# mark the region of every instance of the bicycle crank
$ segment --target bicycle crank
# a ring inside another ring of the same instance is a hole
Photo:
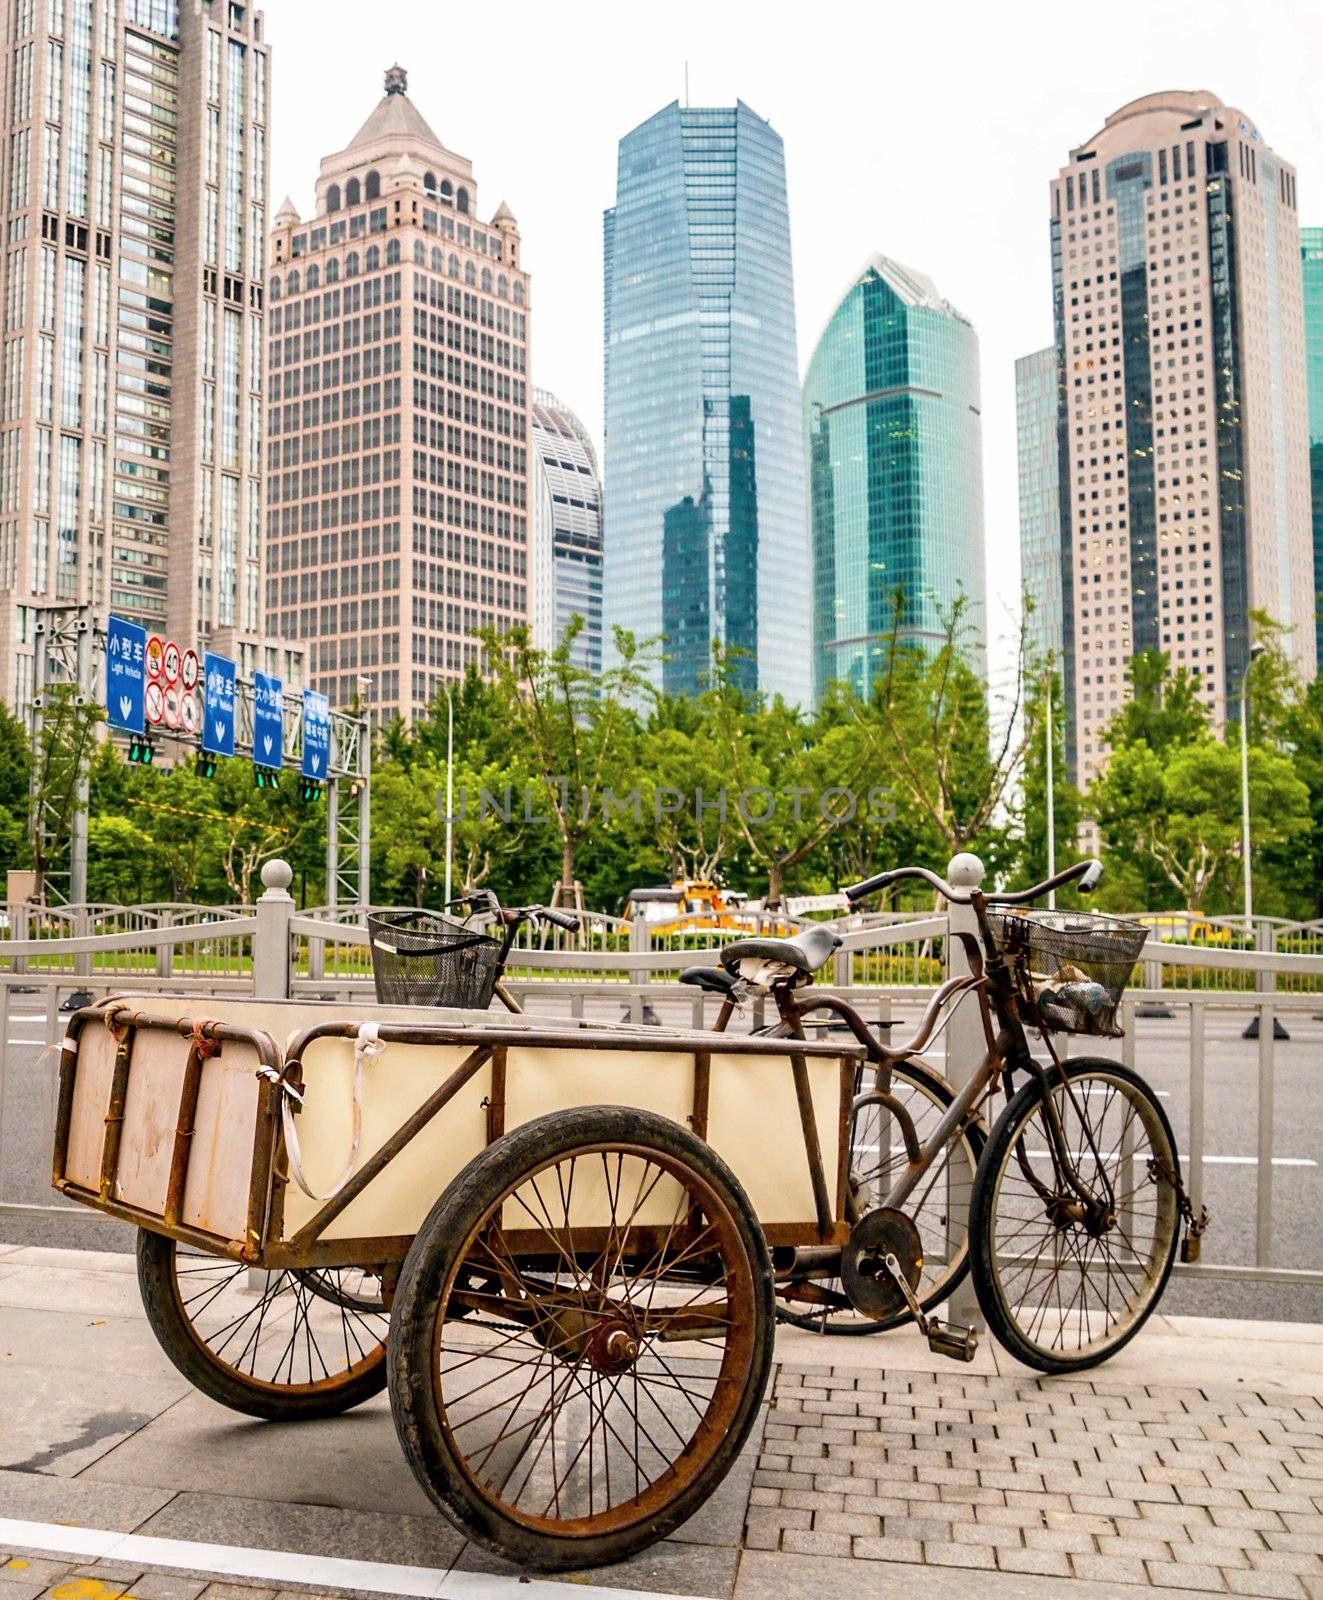
[[[916,1295],[922,1265],[921,1240],[913,1221],[899,1211],[881,1207],[864,1216],[854,1228],[842,1253],[842,1281],[853,1303],[862,1313],[880,1319],[906,1308],[927,1339],[931,1351],[958,1360],[972,1362],[978,1348],[975,1329],[927,1316]]]

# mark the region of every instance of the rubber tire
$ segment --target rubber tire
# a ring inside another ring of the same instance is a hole
[[[829,1336],[863,1336],[890,1331],[914,1321],[907,1309],[879,1321],[833,1324],[807,1314],[794,1313],[783,1301],[777,1300],[777,1317],[782,1323]],[[896,1062],[891,1067],[892,1077],[907,1077],[923,1086],[943,1108],[949,1107],[955,1096],[952,1088],[944,1078],[916,1063]],[[954,1275],[919,1301],[923,1310],[928,1313],[947,1300],[963,1282],[970,1270],[969,1231],[967,1227],[964,1258]],[[985,1125],[979,1120],[970,1124],[965,1131],[976,1174],[987,1137]]]
[[[1040,1084],[1033,1077],[1018,1090],[989,1135],[975,1179],[971,1205],[970,1231],[973,1280],[979,1305],[990,1331],[1014,1359],[1047,1374],[1061,1374],[1087,1370],[1108,1360],[1136,1336],[1161,1301],[1171,1274],[1180,1235],[1179,1219],[1174,1229],[1155,1293],[1132,1325],[1098,1352],[1075,1358],[1049,1356],[1027,1341],[1003,1303],[993,1271],[991,1228],[996,1178],[1006,1151],[1013,1145],[1025,1120],[1041,1101]],[[1150,1086],[1139,1075],[1119,1063],[1105,1058],[1079,1057],[1062,1063],[1069,1079],[1100,1070],[1133,1086],[1147,1099],[1167,1140],[1172,1168],[1179,1178],[1179,1153],[1168,1117]]]
[[[388,1346],[391,1404],[402,1448],[423,1490],[459,1531],[496,1554],[539,1571],[585,1569],[620,1561],[656,1543],[693,1515],[710,1497],[739,1456],[757,1419],[773,1363],[775,1327],[770,1256],[760,1226],[741,1184],[713,1149],[683,1126],[649,1112],[616,1106],[591,1106],[553,1113],[527,1123],[480,1152],[453,1180],[423,1223],[404,1262],[394,1299]],[[753,1340],[753,1369],[732,1425],[712,1459],[670,1504],[642,1524],[603,1535],[575,1538],[538,1533],[505,1516],[475,1492],[450,1452],[431,1397],[434,1332],[440,1294],[454,1264],[453,1257],[496,1199],[525,1172],[558,1154],[606,1140],[651,1147],[685,1161],[722,1195],[736,1222],[753,1273],[758,1322]]]
[[[140,1291],[148,1322],[166,1356],[195,1388],[229,1409],[268,1421],[314,1420],[339,1415],[380,1393],[387,1384],[386,1352],[383,1348],[341,1385],[311,1393],[279,1393],[277,1386],[250,1382],[218,1360],[196,1333],[178,1297],[174,1265],[177,1242],[166,1236],[140,1228],[137,1240],[137,1268]]]

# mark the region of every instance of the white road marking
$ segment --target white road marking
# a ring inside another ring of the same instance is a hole
[[[1212,1164],[1258,1166],[1258,1157],[1247,1155],[1205,1155],[1202,1162],[1206,1165]],[[1272,1157],[1272,1167],[1297,1168],[1317,1168],[1319,1161],[1309,1158]],[[1046,1149],[1034,1150],[1026,1152],[1032,1159],[1049,1160],[1051,1155]],[[879,1148],[876,1144],[853,1145],[853,1150],[871,1153],[877,1152]],[[889,1148],[892,1155],[905,1155],[904,1144],[894,1144]],[[1188,1165],[1188,1155],[1181,1153],[1182,1164]],[[1073,1152],[1077,1159],[1089,1152]],[[1141,1158],[1136,1155],[1132,1159],[1137,1160]]]
[[[277,1585],[293,1582],[318,1588],[341,1588],[386,1595],[429,1597],[433,1600],[565,1600],[583,1590],[564,1582],[442,1570],[264,1549],[226,1546],[87,1528],[0,1519],[0,1547],[10,1552],[37,1551],[148,1566],[163,1566],[228,1577],[269,1580]],[[675,1600],[679,1597],[611,1587],[592,1588],[593,1600]]]

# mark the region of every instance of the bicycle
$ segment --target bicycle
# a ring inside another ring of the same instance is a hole
[[[578,915],[543,905],[503,908],[493,890],[480,889],[444,903],[443,912],[459,906],[468,913],[460,922],[429,910],[374,913],[367,917],[377,999],[380,1004],[426,1005],[485,1010],[496,997],[508,1012],[521,1015],[523,1009],[501,981],[515,939],[521,926],[545,923],[569,932],[579,929]],[[503,929],[502,937],[495,938],[476,922],[480,917]]]
[[[1079,1371],[1096,1365],[1127,1344],[1153,1312],[1169,1279],[1184,1221],[1186,1259],[1195,1259],[1208,1214],[1193,1216],[1170,1124],[1156,1095],[1134,1071],[1104,1057],[1061,1058],[1052,1040],[1057,1031],[1116,1037],[1115,1014],[1147,933],[1139,924],[1073,912],[1016,910],[1073,881],[1087,894],[1100,880],[1101,863],[1088,859],[1023,892],[988,894],[954,887],[925,868],[902,868],[876,875],[842,891],[851,905],[905,878],[925,881],[951,903],[972,907],[979,934],[958,933],[971,971],[942,983],[909,1042],[888,1048],[848,1002],[833,994],[797,996],[843,941],[829,927],[813,927],[790,939],[740,939],[722,948],[719,968],[690,968],[681,979],[723,995],[714,1030],[725,1031],[737,1008],[750,996],[771,996],[779,1013],[772,1035],[805,1038],[804,1022],[822,1011],[838,1017],[867,1050],[874,1083],[858,1082],[851,1129],[850,1242],[835,1253],[802,1250],[774,1256],[780,1318],[823,1333],[874,1333],[915,1320],[938,1352],[972,1360],[975,1332],[931,1315],[972,1269],[978,1303],[990,1330],[1016,1359],[1045,1372]],[[972,994],[978,1007],[987,1054],[959,1089],[918,1056],[935,1041],[958,1003]],[[1000,1088],[1008,1103],[990,1129],[984,1114]],[[1027,1027],[1042,1037],[1047,1064],[1032,1055]]]

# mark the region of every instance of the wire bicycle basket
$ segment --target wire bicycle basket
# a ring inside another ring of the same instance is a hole
[[[428,910],[369,914],[367,918],[377,1001],[386,1004],[485,1010],[489,1006],[503,966],[505,948],[503,942],[478,931],[458,925]]]
[[[1067,911],[1040,911],[1022,912],[989,911],[987,921],[994,941],[1012,964],[1027,1019],[1050,1031],[1113,1037],[1121,1035],[1116,1022],[1120,1001],[1149,934],[1144,925],[1118,918]]]

